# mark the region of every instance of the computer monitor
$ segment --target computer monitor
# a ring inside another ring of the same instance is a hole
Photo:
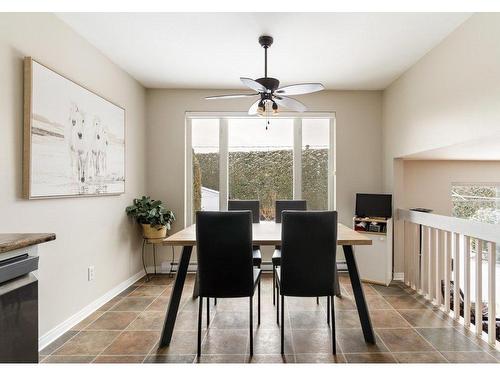
[[[355,213],[357,217],[377,217],[390,218],[392,215],[392,195],[388,194],[374,194],[356,193],[356,209]]]

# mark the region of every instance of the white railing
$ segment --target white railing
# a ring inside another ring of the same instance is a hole
[[[497,346],[496,326],[496,244],[500,244],[500,226],[451,217],[402,209],[397,209],[397,219],[404,221],[404,283],[416,291],[453,318],[475,332],[477,336],[487,340],[491,346]],[[487,254],[486,264],[487,268],[487,296],[483,291],[483,253],[486,248]],[[488,333],[483,333],[482,314],[484,301],[488,307]],[[474,304],[475,325],[471,321],[471,313],[472,303]],[[471,275],[473,283],[474,290],[471,290]],[[451,294],[454,298],[451,306]],[[463,314],[459,313],[463,306]]]

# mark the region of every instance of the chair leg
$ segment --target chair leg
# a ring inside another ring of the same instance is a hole
[[[249,323],[250,335],[250,356],[253,356],[253,298],[252,295],[249,299],[249,306],[250,314],[249,318],[250,324]]]
[[[275,296],[275,292],[276,292],[275,290],[277,286],[276,283],[275,272],[275,268],[273,264],[272,268],[273,268],[272,272],[273,276],[273,283],[272,288],[273,286],[273,305],[277,304],[275,302],[276,297]]]
[[[279,287],[277,284],[276,289],[277,296],[276,299],[276,306],[277,316],[276,315],[277,322],[278,327],[280,323],[279,320],[279,312],[280,308],[279,295]]]
[[[208,297],[207,299],[207,328],[209,327],[210,321],[210,301],[209,303],[210,299]]]
[[[261,281],[259,278],[258,287],[258,325],[260,325],[261,317]]]
[[[201,333],[202,319],[203,299],[202,297],[199,297],[199,306],[198,323],[197,342],[197,356],[199,359],[201,352]]]
[[[281,306],[282,304],[281,311],[281,354],[284,355],[284,295],[281,295]]]
[[[337,267],[337,263],[335,261],[334,268],[334,273],[335,271],[334,278],[334,288],[335,296],[339,297],[340,299],[341,295],[341,292],[339,282],[338,271]]]
[[[332,325],[331,323],[332,335],[332,342],[333,354],[336,355],[336,338],[335,319],[334,299],[334,296],[330,296],[329,298],[331,298],[331,317]]]
[[[217,298],[214,298],[214,306],[218,305],[217,304]]]
[[[327,296],[327,324],[330,325],[330,296]]]
[[[317,303],[318,306],[320,302],[319,301],[319,297],[316,297]]]

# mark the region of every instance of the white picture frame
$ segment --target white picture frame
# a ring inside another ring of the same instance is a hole
[[[23,196],[28,199],[118,195],[125,193],[125,109],[27,56],[24,60],[24,141],[23,164]]]

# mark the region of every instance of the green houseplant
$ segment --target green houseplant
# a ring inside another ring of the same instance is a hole
[[[154,239],[166,237],[167,232],[170,228],[172,223],[175,219],[174,213],[164,207],[162,201],[152,199],[148,196],[142,196],[142,198],[137,198],[133,200],[133,205],[126,207],[126,211],[127,215],[133,217],[142,227],[144,237]]]

